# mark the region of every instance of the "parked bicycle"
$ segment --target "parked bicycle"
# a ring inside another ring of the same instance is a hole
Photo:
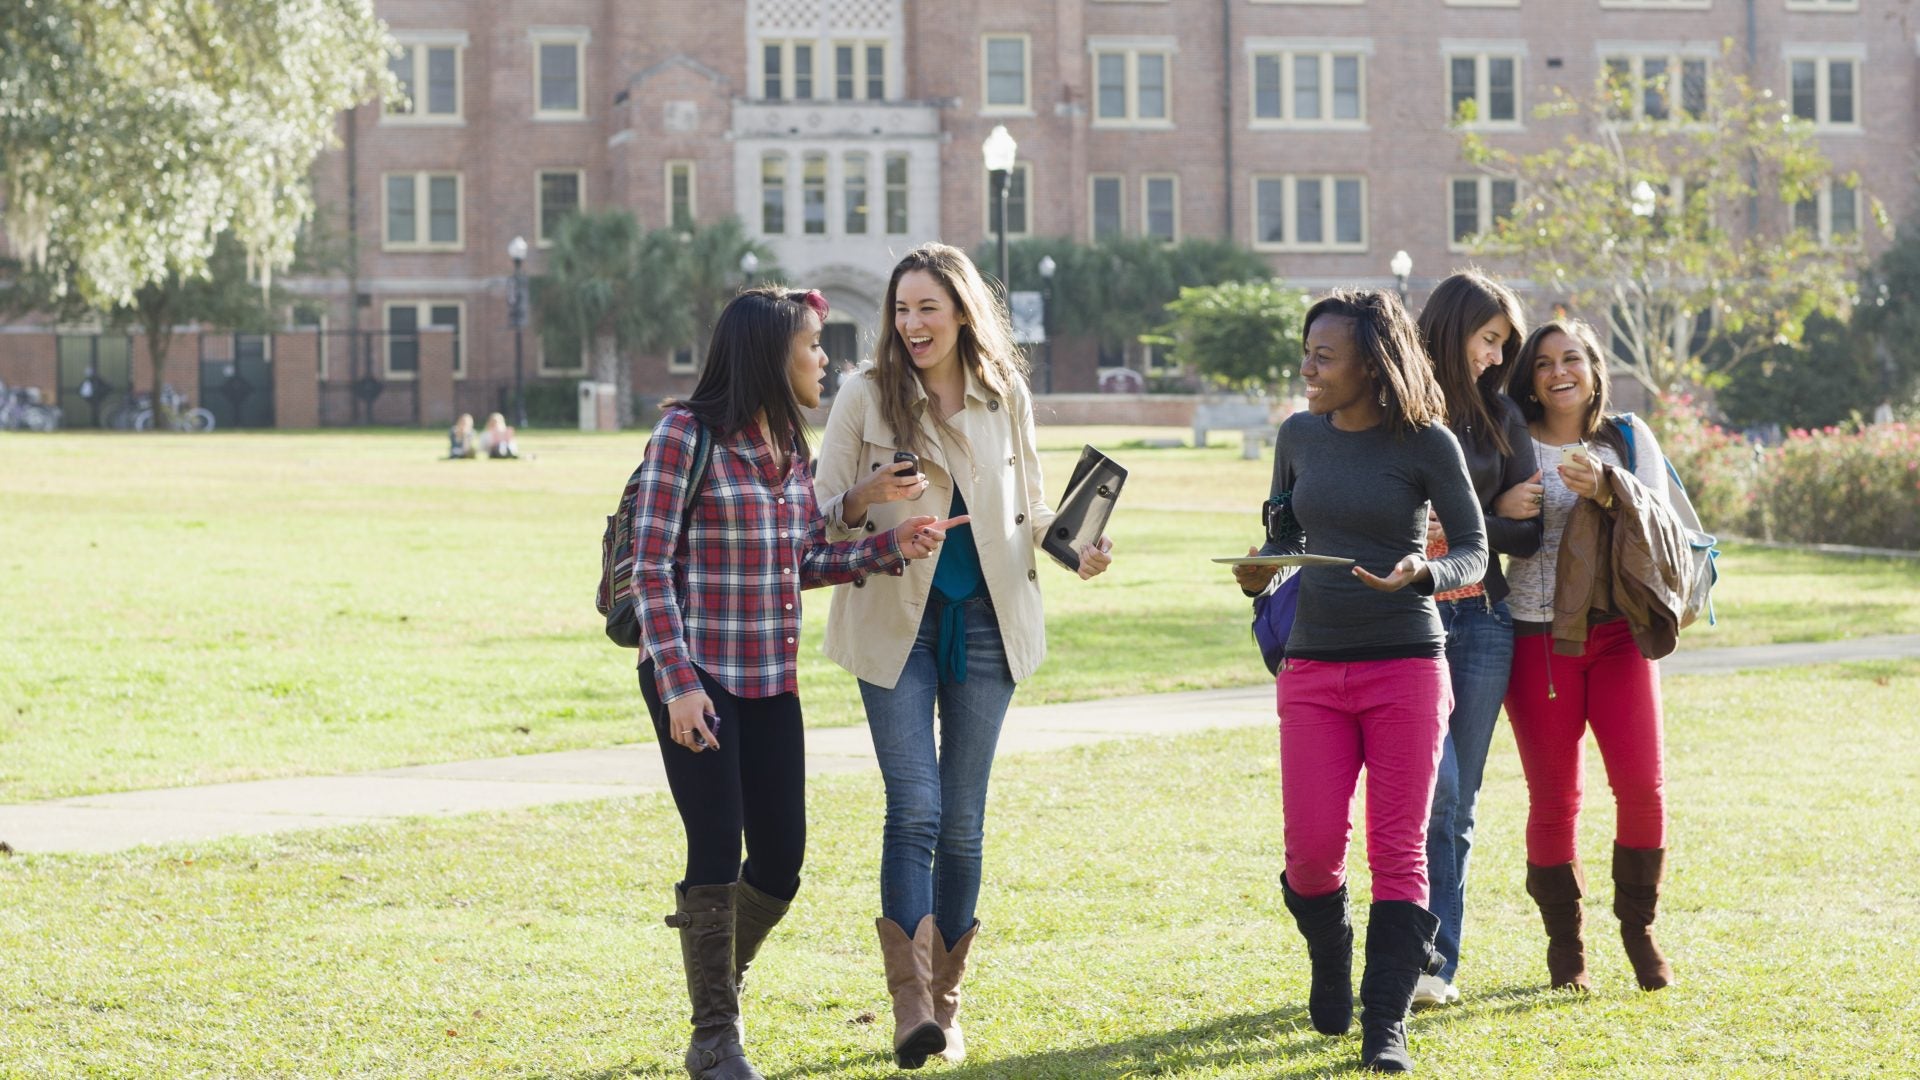
[[[189,399],[170,384],[162,384],[160,398],[163,407],[156,413],[152,394],[143,392],[129,395],[105,415],[104,426],[118,430],[150,431],[156,428],[194,433],[211,432],[215,425],[214,413],[202,407],[189,407]]]
[[[9,387],[0,380],[0,430],[20,430],[49,432],[59,429],[62,419],[60,408],[42,402],[39,387]]]

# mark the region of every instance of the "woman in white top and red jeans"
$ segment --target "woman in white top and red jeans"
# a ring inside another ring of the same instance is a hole
[[[1640,420],[1608,415],[1609,383],[1604,352],[1590,326],[1565,318],[1541,325],[1529,335],[1509,376],[1508,391],[1526,417],[1542,466],[1544,538],[1537,556],[1511,559],[1507,569],[1516,637],[1512,675],[1505,704],[1530,793],[1526,833],[1528,893],[1537,901],[1549,940],[1547,957],[1551,986],[1588,989],[1582,933],[1584,876],[1574,843],[1582,793],[1582,738],[1592,728],[1618,809],[1612,871],[1623,943],[1641,988],[1653,991],[1672,982],[1671,969],[1652,937],[1666,846],[1663,788],[1663,722],[1658,667],[1639,652],[1627,620],[1614,613],[1596,613],[1580,655],[1557,655],[1551,630],[1562,536],[1576,502],[1587,498],[1612,511],[1615,494],[1594,462],[1625,470],[1629,454],[1619,424],[1632,423],[1634,476],[1660,502],[1667,492],[1664,458],[1653,432]]]

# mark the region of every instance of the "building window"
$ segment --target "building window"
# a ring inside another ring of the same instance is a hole
[[[1691,57],[1652,53],[1626,56],[1608,56],[1603,59],[1612,98],[1609,108],[1609,118],[1624,121],[1683,119],[1690,120],[1705,117],[1708,108],[1709,60],[1705,57]]]
[[[671,352],[668,362],[668,371],[673,374],[693,374],[698,372],[698,365],[696,359],[695,348],[691,343],[676,348]]]
[[[908,203],[909,191],[908,172],[909,160],[906,154],[887,154],[885,162],[886,204],[886,230],[888,234],[898,235],[908,233]]]
[[[1169,120],[1169,76],[1171,49],[1124,48],[1095,50],[1096,102],[1095,122],[1109,125],[1132,124],[1162,125]]]
[[[786,232],[786,155],[779,153],[769,153],[762,156],[761,182],[762,196],[762,210],[761,233],[768,235],[778,235]]]
[[[824,235],[827,230],[827,160],[825,154],[811,153],[803,157],[802,189],[803,233],[809,235]]]
[[[580,170],[541,171],[537,176],[536,196],[537,200],[536,217],[538,224],[537,244],[541,247],[549,247],[557,237],[561,222],[567,217],[580,211],[583,201],[584,172]]]
[[[1860,242],[1861,199],[1858,188],[1848,186],[1837,180],[1830,178],[1823,182],[1810,198],[1796,202],[1792,210],[1794,228],[1807,230],[1825,246],[1857,246]]]
[[[1818,128],[1858,128],[1859,64],[1857,59],[1821,56],[1790,59],[1791,106],[1795,117],[1813,122]]]
[[[1364,121],[1364,56],[1358,52],[1285,49],[1252,54],[1253,120],[1275,124],[1335,123],[1357,126]]]
[[[694,162],[685,160],[670,160],[665,163],[665,188],[667,220],[671,228],[682,231],[691,230],[697,217],[695,190],[696,167]]]
[[[1467,251],[1479,239],[1492,233],[1497,223],[1511,217],[1517,197],[1517,186],[1514,180],[1481,176],[1452,178],[1450,182],[1450,250]]]
[[[1031,162],[1016,162],[1009,179],[1007,207],[1007,232],[1009,236],[1025,236],[1031,233],[1030,209],[1031,173]],[[986,222],[986,235],[995,236],[998,228],[996,213],[999,192],[993,172],[986,172],[984,185]]]
[[[1031,109],[1030,85],[1028,63],[1030,40],[1026,35],[989,35],[983,38],[983,104],[985,111],[1027,111]]]
[[[586,40],[584,34],[576,32],[554,33],[537,33],[534,40],[535,66],[536,117],[545,118],[576,119],[584,117],[583,59]]]
[[[1600,0],[1600,8],[1663,10],[1703,10],[1711,8],[1712,0]]]
[[[1124,182],[1122,177],[1113,175],[1095,175],[1090,177],[1091,236],[1094,242],[1123,235],[1124,215]]]
[[[1178,177],[1171,175],[1148,175],[1142,179],[1142,235],[1171,243],[1178,240]]]
[[[1254,178],[1255,247],[1270,250],[1316,251],[1365,251],[1366,245],[1365,179],[1361,177],[1321,176],[1265,176]]]
[[[843,157],[844,232],[849,235],[866,235],[869,230],[869,156],[864,152],[850,152]]]
[[[1448,57],[1449,85],[1448,108],[1450,119],[1475,125],[1518,125],[1520,103],[1519,56],[1492,53],[1454,54]]]
[[[385,230],[383,248],[387,250],[456,251],[463,249],[462,178],[461,174],[406,173],[385,175]]]
[[[886,47],[883,43],[863,42],[837,43],[833,46],[834,66],[834,97],[838,100],[883,100],[886,96]]]
[[[764,41],[762,45],[763,68],[762,75],[763,97],[772,100],[810,100],[814,98],[815,70],[815,45],[810,42],[786,41]]]
[[[389,69],[401,85],[402,97],[386,102],[386,119],[397,122],[458,122],[462,116],[462,92],[463,44],[416,42],[401,45],[396,54],[389,57]]]
[[[1859,8],[1859,0],[1785,0],[1785,10],[1794,11],[1827,12],[1857,12]]]
[[[453,330],[452,345],[453,374],[457,379],[465,377],[463,341],[464,305],[459,303],[440,303],[416,301],[390,302],[385,305],[387,335],[385,377],[391,379],[410,379],[418,376],[421,344],[419,333],[423,326]]]

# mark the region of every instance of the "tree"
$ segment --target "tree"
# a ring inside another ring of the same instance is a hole
[[[1881,382],[1880,398],[1897,409],[1911,406],[1920,395],[1920,211],[1904,220],[1891,246],[1885,250],[1865,278],[1861,302],[1855,313],[1856,330],[1868,339]]]
[[[1733,372],[1713,400],[1732,426],[1746,429],[1775,423],[1790,428],[1819,428],[1845,422],[1855,415],[1869,415],[1883,396],[1882,375],[1871,338],[1847,323],[1817,314],[1808,320],[1802,340],[1792,345],[1778,345],[1762,351]]]
[[[756,277],[778,280],[780,272],[771,249],[752,240],[737,217],[728,216],[714,223],[679,232],[682,248],[679,264],[680,290],[693,321],[693,340],[696,358],[704,361],[712,329],[725,305],[738,291],[745,278],[740,266],[743,257],[750,253],[757,259]]]
[[[1610,77],[1578,98],[1559,89],[1537,115],[1568,127],[1563,141],[1549,149],[1529,154],[1496,147],[1470,128],[1462,133],[1465,157],[1498,179],[1514,181],[1520,194],[1511,214],[1479,241],[1482,252],[1514,256],[1534,281],[1602,317],[1631,374],[1655,392],[1670,392],[1689,380],[1714,383],[1751,354],[1799,340],[1810,315],[1845,316],[1861,256],[1844,245],[1826,246],[1809,229],[1749,227],[1750,220],[1811,199],[1824,181],[1855,188],[1857,175],[1837,175],[1817,145],[1810,122],[1796,119],[1783,101],[1718,65],[1705,86]],[[1682,106],[1704,111],[1704,122],[1695,122]]]
[[[617,386],[617,418],[622,427],[633,422],[631,365],[622,355],[662,353],[687,341],[694,329],[682,283],[682,244],[681,235],[665,229],[644,233],[633,214],[622,209],[571,215],[560,223],[545,274],[534,280],[532,297],[538,313],[544,345],[554,355],[564,355],[566,349],[587,345],[594,380]]]
[[[1173,318],[1160,332],[1173,342],[1173,361],[1191,368],[1215,384],[1239,391],[1273,389],[1294,376],[1305,306],[1297,290],[1288,290],[1275,281],[1234,281],[1211,286],[1181,288],[1179,297],[1164,309]]]
[[[338,115],[380,93],[400,93],[385,65],[392,43],[367,0],[33,0],[0,5],[0,173],[8,234],[31,268],[49,272],[52,291],[77,293],[92,308],[134,304],[140,287],[176,276],[184,282],[202,276],[223,234],[238,242],[249,277],[265,279],[291,262],[300,227],[313,211],[308,176],[313,159],[333,141]]]

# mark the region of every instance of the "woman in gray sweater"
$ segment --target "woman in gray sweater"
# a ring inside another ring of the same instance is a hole
[[[1367,839],[1373,890],[1361,987],[1364,1068],[1410,1072],[1405,1023],[1418,976],[1437,967],[1425,855],[1426,825],[1451,699],[1441,623],[1431,595],[1481,580],[1488,560],[1481,511],[1458,441],[1445,424],[1443,397],[1414,325],[1393,294],[1381,290],[1334,292],[1311,307],[1304,320],[1303,377],[1309,409],[1282,424],[1276,444],[1268,541],[1261,554],[1313,554],[1350,558],[1355,566],[1304,566],[1296,616],[1277,679],[1285,853],[1282,894],[1307,942],[1314,973],[1308,1008],[1317,1030],[1339,1035],[1352,1021],[1352,929],[1348,914],[1345,862],[1353,796],[1363,766],[1367,774]],[[1428,504],[1448,523],[1449,553],[1431,561],[1424,555]],[[1273,570],[1238,566],[1235,576],[1245,591],[1268,586]]]

